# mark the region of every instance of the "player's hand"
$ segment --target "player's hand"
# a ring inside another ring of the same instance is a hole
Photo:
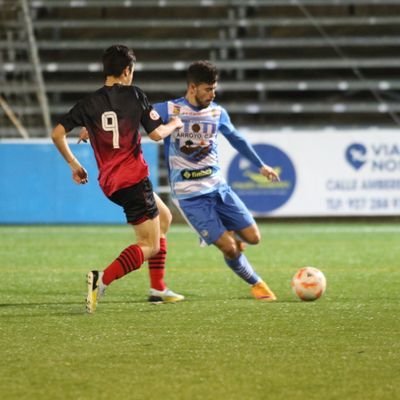
[[[276,181],[280,181],[279,175],[278,174],[274,169],[267,165],[263,165],[260,169],[260,173],[264,176],[270,181],[274,182]]]
[[[73,171],[72,177],[74,181],[78,184],[84,184],[88,183],[88,175],[86,170],[82,167],[80,169],[76,170]]]
[[[179,129],[183,127],[183,123],[181,119],[179,117],[175,116],[173,117],[171,117],[169,121],[175,123],[176,127],[176,129]]]
[[[70,167],[72,171],[72,178],[76,184],[84,184],[88,183],[88,174],[86,170],[80,164],[76,158],[74,158],[69,164]]]
[[[79,133],[79,138],[77,142],[78,145],[81,141],[82,141],[86,143],[87,142],[89,138],[89,134],[86,128],[87,127],[82,127]]]

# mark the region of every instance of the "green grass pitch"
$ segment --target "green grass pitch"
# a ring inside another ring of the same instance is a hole
[[[148,280],[146,267],[112,284],[94,315],[85,315],[84,307],[86,293],[85,274],[90,269],[101,269],[114,259],[124,247],[133,241],[133,230],[128,226],[0,226],[0,396],[1,400],[22,399],[84,399],[259,400],[399,399],[400,353],[400,227],[394,224],[360,223],[297,223],[269,223],[260,225],[263,237],[261,245],[247,248],[246,253],[255,268],[277,294],[278,302],[270,304],[252,300],[248,287],[227,268],[215,247],[199,248],[196,235],[183,225],[173,225],[169,237],[167,282],[172,289],[187,296],[185,302],[173,305],[151,305],[147,303]],[[295,298],[290,289],[290,279],[297,269],[305,265],[317,266],[326,274],[328,285],[325,295],[319,301],[306,303]]]

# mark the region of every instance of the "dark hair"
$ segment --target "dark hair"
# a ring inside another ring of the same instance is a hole
[[[218,79],[218,72],[216,66],[209,61],[205,60],[201,60],[192,63],[189,67],[187,71],[187,84],[192,83],[199,84],[203,83],[210,84],[214,84]]]
[[[105,77],[110,76],[119,77],[122,73],[124,69],[128,66],[132,69],[136,61],[136,58],[133,50],[123,45],[113,45],[105,50],[102,57],[103,65],[103,72]]]

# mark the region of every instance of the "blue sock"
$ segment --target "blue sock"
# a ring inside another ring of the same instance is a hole
[[[230,259],[224,258],[226,263],[237,275],[248,283],[252,285],[256,283],[260,280],[259,276],[255,272],[243,252],[237,259]]]

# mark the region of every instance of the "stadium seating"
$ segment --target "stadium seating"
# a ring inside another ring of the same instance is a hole
[[[233,119],[238,126],[290,127],[343,126],[396,126],[399,121],[397,114],[400,110],[399,91],[400,3],[393,0],[184,0],[113,0],[31,0],[30,5],[35,35],[53,124],[79,97],[102,84],[100,57],[103,49],[114,43],[122,43],[134,48],[138,59],[135,78],[137,84],[147,92],[152,102],[182,95],[185,90],[185,68],[195,59],[210,59],[217,64],[221,72],[218,98],[230,112]],[[27,127],[32,137],[44,136],[40,103],[34,99],[37,88],[29,59],[29,46],[16,1],[0,0],[1,9],[0,58],[0,92],[9,102],[16,114]],[[17,137],[18,133],[0,110],[0,137]]]

